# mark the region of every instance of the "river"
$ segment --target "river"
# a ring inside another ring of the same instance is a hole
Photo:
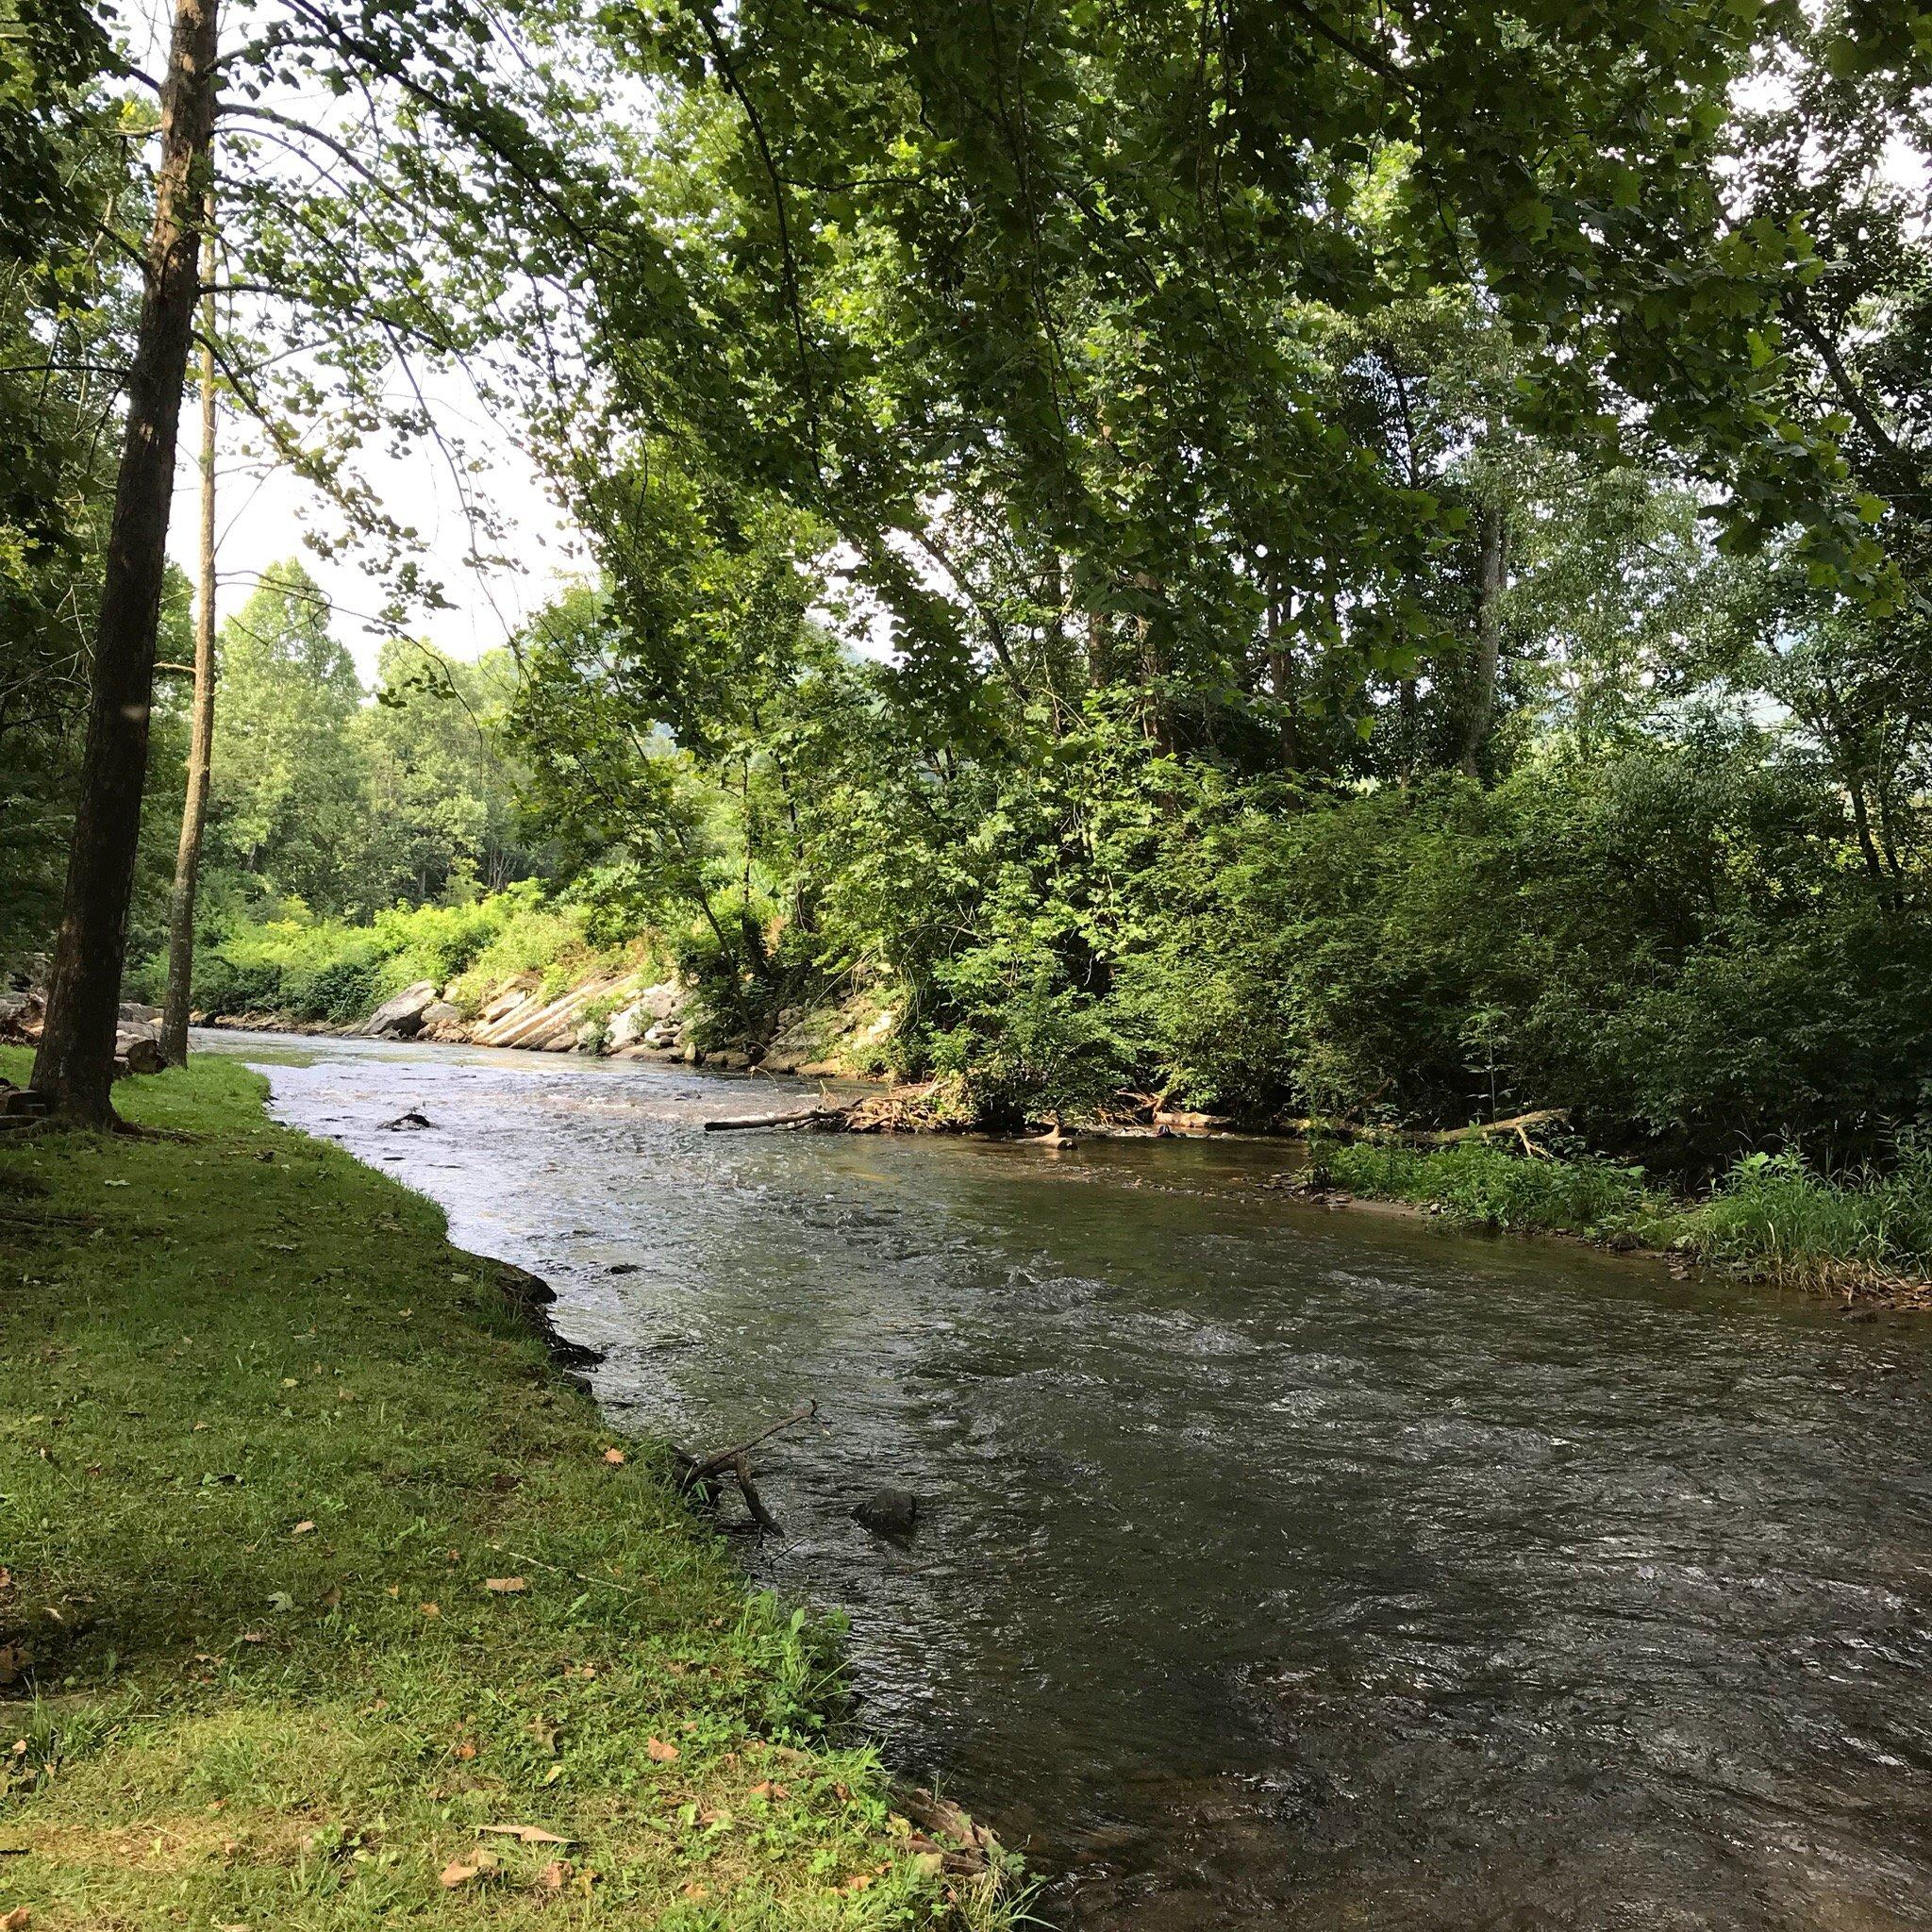
[[[938,1777],[1049,1875],[1041,1914],[1063,1928],[1804,1928],[1861,1932],[1932,1923],[1932,1321],[1847,1321],[1830,1307],[1552,1244],[1473,1237],[1424,1222],[1307,1207],[1270,1186],[1289,1156],[1258,1142],[1091,1142],[1058,1151],[983,1141],[703,1134],[704,1119],[789,1104],[797,1089],[694,1071],[442,1047],[208,1035],[270,1074],[277,1118],[338,1141],[444,1206],[457,1242],[535,1270],[558,1290],[558,1327],[606,1355],[591,1379],[617,1424],[715,1448],[816,1397],[824,1418],[760,1451],[761,1492],[787,1537],[743,1551],[758,1581],[848,1614],[863,1712],[895,1767]],[[886,1484],[922,1498],[918,1533],[902,1548],[860,1529],[851,1507]],[[379,1124],[413,1106],[434,1127],[386,1134]]]

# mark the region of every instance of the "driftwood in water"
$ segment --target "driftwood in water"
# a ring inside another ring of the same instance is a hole
[[[962,1116],[940,1105],[935,1082],[867,1093],[842,1103],[824,1095],[808,1107],[778,1114],[714,1119],[704,1124],[707,1132],[766,1129],[862,1134],[882,1132],[958,1130],[968,1124]]]
[[[849,1108],[828,1103],[819,1103],[808,1108],[784,1113],[755,1116],[710,1119],[703,1124],[706,1132],[773,1129],[824,1124],[829,1126],[841,1122],[851,1112]]]
[[[782,1526],[772,1517],[758,1494],[751,1474],[748,1452],[786,1428],[816,1417],[817,1406],[814,1399],[746,1441],[699,1459],[679,1452],[675,1467],[675,1487],[679,1494],[696,1494],[714,1507],[723,1489],[722,1478],[728,1476],[737,1486],[747,1509],[762,1534],[782,1535]]]

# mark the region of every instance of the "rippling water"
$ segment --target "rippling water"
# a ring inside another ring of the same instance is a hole
[[[559,1328],[608,1353],[595,1388],[613,1417],[700,1447],[739,1440],[811,1396],[825,1419],[761,1451],[761,1491],[789,1538],[747,1556],[762,1581],[849,1610],[867,1714],[897,1765],[940,1776],[1054,1876],[1043,1910],[1068,1928],[1932,1927],[1932,1324],[1921,1317],[1849,1323],[1829,1308],[1550,1245],[1460,1237],[1422,1223],[1306,1208],[1268,1189],[1280,1150],[1226,1143],[1103,1143],[1057,1152],[987,1141],[703,1135],[700,1123],[797,1092],[700,1074],[448,1048],[209,1038],[265,1065],[281,1119],[337,1140],[443,1204],[457,1241],[535,1269],[558,1289]],[[919,1533],[905,1549],[869,1536],[848,1511],[884,1484],[922,1497]],[[408,1105],[437,1124],[409,1136],[376,1129]]]

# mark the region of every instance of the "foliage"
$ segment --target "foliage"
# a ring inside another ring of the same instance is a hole
[[[584,940],[581,918],[543,908],[534,885],[523,885],[465,905],[387,908],[369,923],[289,918],[248,924],[214,936],[196,952],[193,1004],[211,1016],[263,1012],[340,1024],[365,1017],[381,1001],[418,980],[457,987],[458,997],[474,1004],[491,987],[514,974],[534,971],[563,976],[587,967],[593,956]],[[150,980],[165,970],[158,958],[144,969]]]
[[[260,1080],[231,1061],[203,1060],[116,1091],[142,1138],[53,1137],[0,1148],[0,1189],[9,1204],[0,1469],[13,1515],[4,1635],[29,1651],[15,1751],[0,1782],[11,1830],[36,1845],[31,1874],[0,1871],[0,1915],[27,1895],[36,1924],[253,1924],[347,1932],[387,1924],[549,1926],[565,1918],[816,1932],[950,1924],[993,1932],[1013,1916],[989,1886],[960,1886],[962,1914],[893,1826],[877,1757],[843,1727],[832,1632],[745,1589],[723,1544],[672,1495],[661,1445],[613,1442],[587,1394],[556,1375],[488,1263],[450,1247],[436,1208],[334,1148],[267,1124]],[[478,1831],[508,1823],[552,1832],[548,1844]],[[0,1048],[0,1072],[23,1074],[25,1055]]]
[[[1464,1224],[1512,1232],[1564,1232],[1600,1238],[1624,1232],[1655,1213],[1657,1203],[1644,1186],[1642,1170],[1590,1158],[1533,1158],[1487,1141],[1471,1141],[1435,1151],[1371,1143],[1321,1141],[1310,1149],[1310,1184],[1431,1208]]]

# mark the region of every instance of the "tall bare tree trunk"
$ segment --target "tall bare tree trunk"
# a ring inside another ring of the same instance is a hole
[[[202,435],[199,566],[192,708],[187,782],[170,912],[168,973],[160,1042],[164,1058],[176,1065],[187,1059],[199,860],[209,791],[215,691],[216,392],[213,339],[216,319],[213,295],[215,206],[211,191],[204,202],[205,229],[202,247],[204,295],[200,392]]]
[[[109,1125],[113,1050],[147,756],[156,639],[181,405],[199,281],[196,214],[206,183],[213,111],[217,0],[175,0],[172,43],[161,109],[161,149],[135,355],[127,383],[127,411],[97,624],[88,725],[61,922],[33,1081],[58,1114],[85,1124]]]
[[[1475,679],[1460,766],[1465,774],[1474,779],[1480,775],[1481,757],[1488,744],[1492,726],[1499,661],[1501,623],[1500,601],[1504,587],[1504,512],[1498,504],[1484,508],[1481,524],[1481,556],[1477,619],[1478,643]]]

